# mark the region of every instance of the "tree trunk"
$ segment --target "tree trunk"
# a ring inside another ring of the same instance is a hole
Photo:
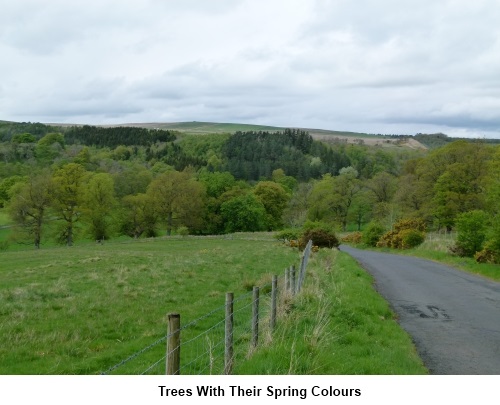
[[[173,225],[173,216],[172,212],[170,212],[168,213],[167,224],[167,236],[170,236],[171,234],[172,229]]]

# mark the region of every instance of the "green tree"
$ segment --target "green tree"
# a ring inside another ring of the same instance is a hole
[[[26,181],[26,177],[15,175],[3,179],[0,183],[0,208],[5,206],[9,201],[11,197],[12,193],[10,191],[11,188],[18,183],[23,183]]]
[[[75,226],[82,216],[82,206],[84,194],[85,184],[88,174],[82,165],[74,163],[69,163],[54,172],[53,176],[52,199],[52,208],[62,222],[62,225],[59,236],[59,240],[65,243],[69,246],[73,246],[75,235]]]
[[[453,251],[462,256],[472,257],[477,252],[481,251],[485,242],[488,229],[488,215],[484,211],[478,210],[467,212],[458,215],[456,219],[457,239]]]
[[[35,150],[35,155],[38,161],[46,163],[47,162],[51,162],[57,157],[58,157],[65,146],[64,136],[60,133],[48,133],[38,141]]]
[[[27,183],[16,183],[11,190],[12,197],[8,209],[9,213],[16,224],[20,227],[32,238],[35,248],[39,249],[41,244],[42,236],[42,230],[45,220],[46,214],[51,202],[50,191],[52,183],[51,176],[47,170],[37,175],[28,178]]]
[[[355,200],[355,196],[361,191],[361,184],[357,177],[357,171],[351,167],[340,169],[340,174],[335,177],[329,175],[325,175],[322,180],[316,183],[311,193],[310,200],[310,207],[308,215],[310,220],[331,222],[339,224],[344,231],[346,230],[349,213],[353,206]]]
[[[221,215],[225,225],[225,229],[227,233],[240,232],[253,232],[265,230],[267,226],[266,221],[266,211],[261,201],[252,193],[246,193],[248,194],[238,196],[227,201],[221,205]]]
[[[277,183],[269,181],[262,181],[257,184],[254,189],[254,193],[261,202],[266,210],[268,230],[275,230],[281,228],[283,225],[283,221],[282,216],[289,200],[289,196],[283,187]]]
[[[283,216],[284,221],[286,225],[293,228],[302,226],[306,222],[309,206],[309,198],[313,187],[313,183],[300,183],[295,190],[284,211]]]
[[[112,215],[116,205],[116,201],[114,191],[113,179],[109,173],[96,173],[91,176],[86,185],[83,196],[85,218],[89,225],[89,231],[94,240],[105,240],[110,238],[111,234],[111,229],[113,221]]]
[[[202,222],[202,217],[206,192],[203,185],[197,181],[187,172],[170,171],[160,175],[152,181],[147,190],[147,193],[155,204],[156,210],[166,225],[167,235],[171,235],[172,230],[176,227],[182,225],[192,229],[200,226]]]
[[[121,222],[121,231],[127,235],[136,238],[138,238],[143,235],[147,237],[153,237],[157,235],[158,214],[155,209],[155,205],[150,197],[144,193],[138,193],[140,194],[126,196],[122,199]]]

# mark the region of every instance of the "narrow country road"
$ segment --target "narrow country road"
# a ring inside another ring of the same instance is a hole
[[[446,375],[500,375],[500,283],[488,280],[427,260],[398,255],[361,250],[341,245],[340,250],[348,253],[374,277],[377,290],[391,305],[398,316],[400,325],[412,336],[420,356],[432,374]]]

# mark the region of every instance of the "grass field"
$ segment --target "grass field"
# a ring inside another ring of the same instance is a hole
[[[224,304],[225,292],[234,292],[235,297],[247,293],[255,285],[260,286],[270,282],[272,274],[280,274],[284,268],[299,262],[299,253],[272,240],[269,235],[236,235],[234,239],[212,238],[175,238],[99,245],[87,244],[66,248],[0,252],[0,374],[98,374],[164,336],[166,331],[166,313],[181,312],[184,322],[189,322]],[[386,303],[373,290],[370,278],[352,263],[346,264],[346,258],[325,250],[312,258],[305,291],[287,306],[293,312],[280,322],[280,328],[249,358],[245,351],[235,373],[360,374],[413,374],[425,372],[408,336],[400,329]],[[154,361],[164,350],[163,344],[142,360],[142,366]],[[132,374],[137,371],[126,368],[116,370],[118,374]],[[283,354],[281,347],[295,348],[298,352]],[[309,357],[303,357],[307,351],[315,352]],[[273,338],[277,345],[269,346]],[[201,324],[198,329],[211,326]],[[333,269],[338,259],[340,266]]]

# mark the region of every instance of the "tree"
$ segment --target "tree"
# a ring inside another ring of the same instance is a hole
[[[378,173],[372,178],[366,182],[366,186],[373,194],[375,198],[375,202],[377,203],[386,202],[384,203],[390,202],[393,197],[396,190],[397,185],[397,181],[396,177],[384,171]]]
[[[456,243],[452,250],[460,256],[472,257],[477,252],[481,251],[487,235],[488,215],[484,211],[478,210],[467,212],[457,216],[456,220],[457,238]]]
[[[12,194],[10,191],[13,186],[18,183],[24,183],[27,179],[24,177],[15,175],[6,178],[0,181],[0,208],[4,207],[8,203],[10,199]]]
[[[199,227],[202,221],[202,216],[206,192],[204,186],[190,176],[188,172],[169,171],[160,175],[152,181],[147,190],[148,195],[154,203],[156,211],[166,224],[167,231],[167,235],[171,235],[172,230],[179,225],[183,225],[192,228]]]
[[[85,218],[89,224],[89,231],[94,240],[108,240],[111,234],[112,216],[113,211],[116,205],[113,180],[110,174],[106,173],[97,173],[92,176],[86,185],[83,196]]]
[[[309,207],[309,197],[313,188],[313,183],[300,183],[297,187],[288,203],[288,204],[283,213],[283,217],[284,221],[287,226],[295,227],[299,227],[303,225],[307,218],[308,211]]]
[[[63,223],[59,237],[60,241],[65,243],[69,246],[73,246],[75,233],[75,225],[81,217],[85,183],[88,174],[82,165],[74,163],[70,163],[65,165],[56,171],[53,176],[53,185],[51,194],[52,198],[52,206],[55,212]]]
[[[225,231],[229,233],[238,232],[253,232],[265,230],[267,226],[266,221],[266,211],[261,201],[252,193],[246,193],[248,194],[238,196],[227,201],[221,205],[221,213],[225,226]]]
[[[262,181],[257,184],[254,190],[254,193],[261,202],[266,210],[268,230],[275,230],[281,228],[283,225],[283,221],[282,216],[289,200],[289,196],[283,187],[277,183],[269,181]]]
[[[26,183],[18,183],[11,189],[12,197],[9,206],[9,212],[14,222],[28,233],[33,239],[33,243],[36,249],[40,248],[42,237],[42,230],[47,210],[50,205],[51,199],[50,195],[51,183],[51,175],[47,170],[36,176],[29,177]]]
[[[136,238],[138,238],[143,235],[149,237],[153,237],[157,235],[158,214],[155,209],[154,203],[148,195],[144,193],[139,193],[141,194],[125,196],[122,201],[121,227],[121,231],[127,235]]]
[[[316,183],[311,193],[310,200],[310,206],[308,216],[310,220],[332,222],[338,223],[345,232],[347,226],[348,216],[353,205],[355,196],[361,189],[361,184],[357,177],[357,171],[351,167],[340,169],[340,174],[335,177],[329,175],[325,175],[322,180]]]
[[[54,160],[61,152],[65,145],[64,136],[60,133],[48,133],[38,141],[35,150],[35,155],[38,161],[45,162],[50,162]]]

